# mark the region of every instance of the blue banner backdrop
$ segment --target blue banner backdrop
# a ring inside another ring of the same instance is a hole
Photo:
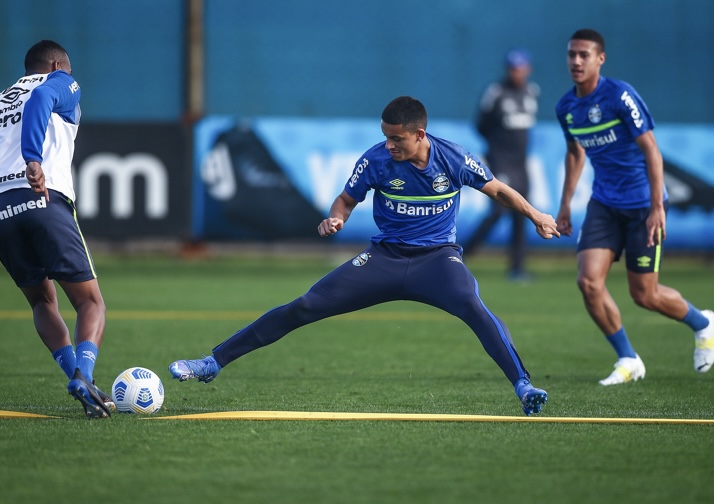
[[[255,239],[266,240],[295,239],[308,240],[317,238],[316,227],[342,189],[360,155],[370,147],[383,140],[379,120],[344,119],[259,118],[244,123],[232,117],[213,116],[196,124],[194,169],[192,230],[195,239]],[[665,179],[671,197],[666,240],[669,248],[696,250],[714,249],[714,172],[708,165],[714,157],[714,126],[684,125],[661,125],[655,131],[665,162]],[[542,122],[534,128],[528,162],[531,185],[530,202],[540,210],[556,215],[564,176],[565,144],[557,122]],[[482,157],[485,146],[466,120],[431,120],[428,129],[432,134],[460,143],[478,157]],[[488,198],[477,191],[464,190],[458,221],[458,241],[464,242],[474,231],[490,205]],[[371,201],[370,197],[356,208],[344,230],[334,237],[337,242],[365,242],[377,231],[371,217]],[[588,162],[572,202],[573,221],[578,232],[590,194],[592,170]],[[575,237],[544,241],[529,227],[529,241],[533,246],[575,248]],[[502,246],[508,238],[509,222],[504,218],[493,231],[488,243]]]

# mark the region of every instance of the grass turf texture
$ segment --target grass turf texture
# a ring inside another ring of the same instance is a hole
[[[186,502],[190,501],[404,503],[451,502],[608,502],[625,498],[635,502],[710,502],[711,453],[714,449],[714,428],[710,425],[662,425],[317,421],[146,421],[136,416],[116,414],[108,421],[86,421],[79,403],[66,394],[66,380],[36,335],[24,300],[3,270],[0,274],[0,350],[4,372],[0,378],[0,409],[56,416],[63,419],[0,419],[0,488],[6,502]],[[166,367],[173,359],[197,357],[263,312],[300,294],[334,266],[326,257],[242,257],[201,261],[97,256],[100,281],[108,309],[108,323],[94,378],[106,392],[118,373],[131,366],[153,369],[164,381],[167,397],[159,416],[242,410],[265,410],[506,415],[523,414],[510,385],[463,323],[427,306],[411,303],[392,303],[312,324],[230,365],[210,384],[171,381]],[[506,282],[502,258],[471,259],[485,303],[507,323],[535,384],[551,394],[542,416],[685,418],[713,418],[714,374],[699,375],[692,370],[693,339],[687,327],[636,307],[628,298],[622,267],[616,264],[609,285],[622,310],[630,337],[648,368],[645,381],[604,389],[596,381],[609,373],[615,357],[585,313],[575,282],[575,258],[547,256],[532,260],[536,281],[523,285]],[[667,259],[661,281],[682,291],[694,305],[712,307],[711,268],[700,261]],[[73,311],[62,297],[63,314],[73,327]]]

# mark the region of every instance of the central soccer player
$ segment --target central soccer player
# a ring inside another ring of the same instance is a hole
[[[456,225],[461,189],[468,186],[480,191],[504,206],[521,213],[533,223],[538,234],[546,240],[559,235],[554,218],[535,209],[516,191],[495,178],[489,169],[461,146],[426,133],[427,113],[422,103],[412,97],[402,96],[391,101],[382,112],[382,129],[386,140],[367,150],[359,159],[341,194],[333,202],[328,217],[319,224],[318,233],[325,238],[341,230],[355,207],[373,190],[373,216],[379,230],[368,248],[318,281],[307,293],[287,304],[274,308],[214,348],[211,356],[200,359],[175,361],[169,367],[172,376],[182,381],[194,378],[204,382],[212,381],[225,365],[256,349],[271,344],[295,329],[322,319],[390,301],[409,300],[424,303],[441,309],[463,320],[478,337],[485,350],[501,369],[511,383],[526,415],[539,413],[547,398],[547,392],[530,384],[530,376],[517,352],[506,325],[486,307],[480,297],[477,281],[462,260],[462,249],[456,242]]]

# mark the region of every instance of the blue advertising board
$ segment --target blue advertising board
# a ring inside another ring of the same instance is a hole
[[[270,240],[293,239],[309,240],[317,238],[316,228],[349,177],[356,161],[365,150],[383,140],[379,120],[355,119],[258,118],[245,123],[231,117],[216,116],[204,119],[195,127],[194,192],[192,230],[195,239],[247,239]],[[714,249],[714,171],[708,168],[708,161],[714,158],[714,126],[664,125],[654,130],[665,160],[665,180],[670,196],[667,232],[668,248],[699,250]],[[536,208],[555,216],[558,210],[564,175],[565,142],[557,122],[543,122],[534,127],[528,161],[531,189],[528,199]],[[460,143],[478,157],[482,157],[486,146],[467,121],[449,120],[430,120],[429,133]],[[491,201],[478,191],[464,190],[457,222],[458,242],[466,242],[488,210]],[[333,238],[337,242],[367,242],[376,231],[371,214],[371,200],[369,196],[352,214],[346,227]],[[592,168],[587,162],[571,204],[575,236],[583,219],[592,181]],[[545,241],[530,226],[527,239],[532,246],[560,248],[575,246],[575,237]],[[504,245],[509,236],[509,219],[502,219],[488,238],[491,245]]]

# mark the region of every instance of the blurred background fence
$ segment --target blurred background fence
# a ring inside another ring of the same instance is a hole
[[[8,87],[23,73],[23,58],[30,45],[46,37],[65,45],[82,91],[83,123],[78,137],[75,170],[80,222],[87,237],[117,240],[160,238],[196,241],[312,240],[316,227],[362,152],[382,139],[378,119],[384,105],[395,96],[409,94],[423,100],[430,114],[430,132],[457,141],[479,156],[485,146],[470,125],[478,99],[487,84],[501,75],[503,54],[514,45],[530,49],[534,60],[533,78],[543,90],[529,160],[533,188],[529,198],[544,211],[557,212],[565,144],[555,122],[554,105],[571,84],[564,55],[568,37],[578,28],[591,27],[605,34],[608,58],[602,73],[634,84],[657,120],[656,134],[666,161],[667,184],[672,198],[668,236],[670,248],[714,251],[714,174],[708,165],[714,156],[714,100],[707,89],[714,76],[709,52],[714,45],[714,3],[707,0],[610,0],[580,4],[558,0],[489,2],[479,0],[403,1],[364,0],[360,2],[224,0],[126,0],[120,1],[0,0],[3,14],[0,37],[5,53],[0,74]],[[458,225],[463,242],[489,206],[484,196],[472,191],[464,198]],[[365,241],[373,232],[369,202],[359,207],[339,241]],[[576,222],[590,191],[587,171],[574,201]],[[543,247],[574,247],[574,240],[543,242],[532,235],[533,244]],[[491,244],[502,244],[509,234],[504,221],[491,237]]]

